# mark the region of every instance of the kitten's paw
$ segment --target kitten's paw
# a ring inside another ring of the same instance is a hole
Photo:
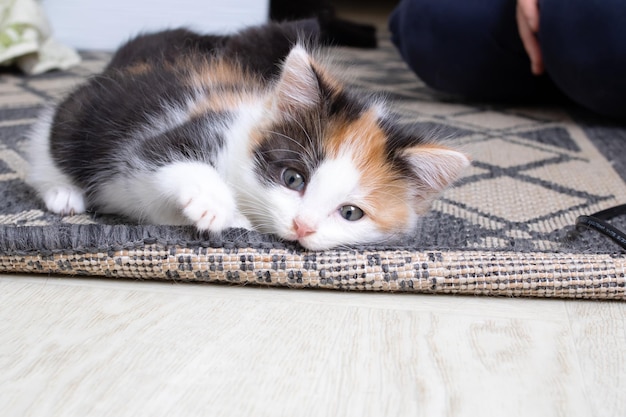
[[[197,186],[198,187],[188,186],[183,188],[180,193],[179,202],[182,208],[183,215],[192,222],[200,230],[208,230],[214,232],[219,232],[231,227],[238,227],[237,222],[237,209],[236,204],[229,190],[214,186],[217,185],[212,183],[213,187]]]
[[[230,226],[230,227],[235,228],[241,228],[250,230],[254,229],[253,225],[252,224],[245,216],[238,212],[237,212],[234,217],[233,222]]]
[[[232,227],[244,227],[250,223],[238,212],[236,201],[230,188],[215,169],[209,165],[197,162],[176,162],[158,169],[155,179],[160,189],[160,194],[169,197],[175,203],[185,219],[193,224],[200,230],[207,230],[213,232],[219,232]]]
[[[44,193],[43,199],[49,211],[62,215],[71,215],[84,213],[86,208],[85,202],[82,191],[79,189],[70,185],[55,186]]]

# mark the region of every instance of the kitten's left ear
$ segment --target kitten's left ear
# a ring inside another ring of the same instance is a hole
[[[470,159],[464,154],[456,150],[439,145],[427,144],[422,144],[403,150],[402,155],[409,163],[413,171],[420,180],[428,193],[438,194],[456,180],[458,179],[464,169],[470,165]]]
[[[279,111],[288,111],[302,109],[315,106],[321,99],[321,92],[318,78],[313,68],[310,56],[302,46],[296,45],[288,55],[283,64],[280,78],[276,87],[276,101]]]

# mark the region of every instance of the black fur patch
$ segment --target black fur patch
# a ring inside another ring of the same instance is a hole
[[[329,117],[340,117],[349,122],[353,121],[359,118],[367,108],[364,102],[346,90],[340,90],[332,87],[316,69],[312,66],[312,70],[316,78],[322,99],[322,104],[327,110]]]
[[[157,135],[147,138],[140,143],[137,152],[139,158],[156,167],[172,160],[188,160],[204,162],[215,166],[217,153],[224,145],[224,131],[222,127],[230,121],[231,116],[224,113],[208,113],[190,120],[185,123]]]
[[[296,170],[308,180],[324,158],[324,152],[322,144],[325,123],[322,117],[309,114],[307,117],[297,116],[288,121],[271,126],[264,134],[264,138],[253,152],[258,176],[267,184],[282,184],[281,176],[284,169],[291,168]]]
[[[386,148],[386,152],[389,163],[402,175],[409,178],[415,178],[415,173],[410,163],[401,155],[404,150],[412,147],[427,143],[422,136],[417,132],[410,132],[398,122],[393,115],[380,121],[379,125],[387,137]]]
[[[188,91],[183,88],[173,74],[157,70],[137,75],[123,75],[116,71],[91,78],[89,82],[70,95],[57,109],[51,133],[50,142],[52,157],[61,169],[75,180],[78,185],[87,187],[102,170],[109,170],[113,159],[125,158],[124,152],[129,151],[129,146],[134,146],[134,134],[151,123],[151,118],[162,119],[164,97],[168,97],[169,106],[182,106]]]
[[[329,113],[331,117],[343,117],[348,122],[356,121],[365,112],[368,107],[363,101],[357,98],[350,93],[345,91],[340,91],[330,98]]]

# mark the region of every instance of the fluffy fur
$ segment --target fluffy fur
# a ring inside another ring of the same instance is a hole
[[[57,106],[44,112],[31,136],[31,164],[30,180],[51,212],[71,215],[89,210],[126,215],[141,222],[161,224],[193,224],[199,229],[218,232],[231,227],[251,228],[297,242],[308,249],[319,250],[337,246],[386,240],[413,231],[417,218],[426,212],[433,198],[458,177],[468,162],[466,155],[400,129],[381,100],[358,96],[348,90],[301,44],[302,33],[315,34],[310,22],[266,25],[226,37],[202,36],[182,29],[140,36],[121,47],[103,73],[92,77]]]

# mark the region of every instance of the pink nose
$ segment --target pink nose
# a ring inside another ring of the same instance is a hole
[[[293,228],[295,231],[298,240],[299,239],[308,236],[316,232],[316,229],[300,219],[294,219],[293,222]]]

